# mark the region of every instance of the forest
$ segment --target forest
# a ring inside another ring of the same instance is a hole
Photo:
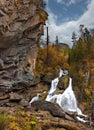
[[[59,43],[55,42],[54,44],[50,45],[48,45],[48,49],[47,51],[47,47],[41,48],[39,46],[39,51],[36,66],[35,75],[39,76],[41,73],[46,76],[44,78],[49,77],[52,79],[58,75],[58,72],[60,68],[64,69],[69,71],[69,75],[73,78],[73,84],[78,96],[78,100],[83,102],[84,101],[88,103],[88,106],[92,106],[91,105],[93,101],[94,95],[93,91],[94,87],[93,87],[94,63],[93,64],[94,60],[93,58],[94,56],[94,30],[88,30],[84,25],[80,25],[80,32],[81,34],[79,38],[77,40],[77,33],[76,35],[74,31],[72,35],[72,40],[73,44],[72,48],[66,45],[66,46],[63,50],[60,46]],[[48,57],[47,55],[48,52]],[[80,95],[80,99],[79,97]]]

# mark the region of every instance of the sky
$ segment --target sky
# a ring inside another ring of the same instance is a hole
[[[45,0],[46,4],[46,11],[47,11],[49,16],[47,21],[46,22],[45,31],[47,25],[49,28],[49,37],[51,42],[54,42],[56,38],[56,36],[58,36],[59,42],[66,43],[70,46],[72,46],[72,33],[75,32],[79,38],[78,33],[79,35],[79,26],[82,24],[89,29],[94,29],[94,0]],[[45,32],[44,39],[46,39],[46,30]]]

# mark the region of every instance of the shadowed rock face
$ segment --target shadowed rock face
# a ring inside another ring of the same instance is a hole
[[[33,69],[35,65],[35,61],[37,54],[37,48],[36,46],[40,38],[43,33],[43,28],[45,21],[47,18],[47,13],[41,9],[40,5],[40,1],[38,0],[32,1],[34,0],[0,0],[0,77],[1,81],[6,79],[9,80],[9,79],[14,80],[30,80],[32,79]],[[32,55],[32,57],[30,60],[30,55]]]

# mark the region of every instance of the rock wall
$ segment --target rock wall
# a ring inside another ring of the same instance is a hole
[[[11,85],[15,82],[24,81],[28,83],[32,81],[33,70],[31,70],[35,68],[35,62],[37,54],[37,45],[40,38],[43,33],[43,27],[48,16],[48,15],[41,7],[41,5],[40,0],[0,0],[0,86],[13,86]]]

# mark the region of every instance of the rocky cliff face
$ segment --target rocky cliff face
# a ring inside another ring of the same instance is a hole
[[[35,61],[37,53],[37,48],[36,46],[40,38],[43,33],[43,27],[48,15],[47,14],[41,7],[41,3],[40,0],[0,0],[0,75],[1,85],[5,85],[6,83],[5,84],[6,81],[10,83],[8,84],[11,84],[11,81],[16,81],[23,80],[27,82],[31,81],[32,79],[32,70],[35,66]],[[30,57],[31,54],[31,59]]]

